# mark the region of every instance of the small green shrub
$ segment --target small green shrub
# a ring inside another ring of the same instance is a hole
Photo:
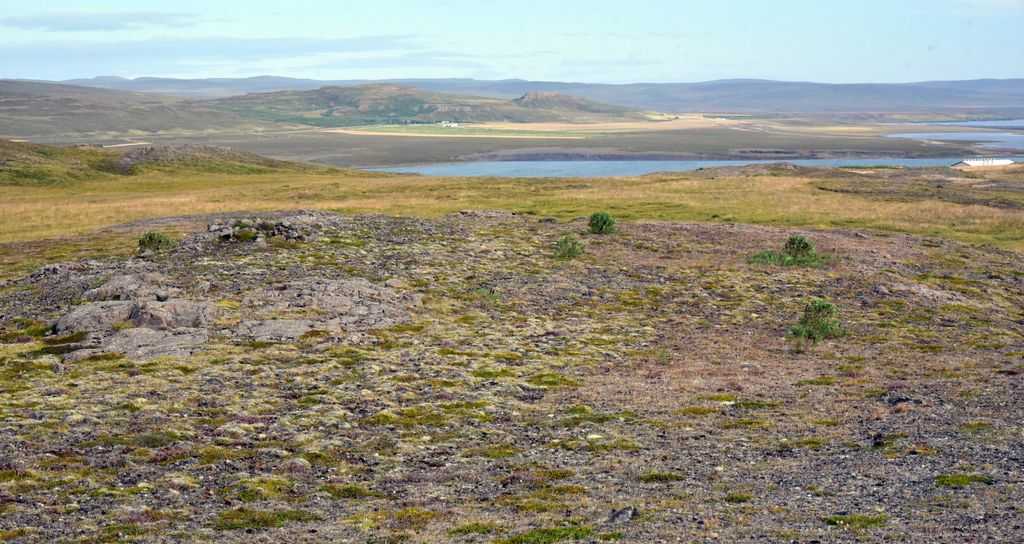
[[[665,483],[684,480],[684,477],[678,474],[670,472],[646,472],[639,476],[639,481],[646,483]]]
[[[154,251],[161,251],[169,249],[173,247],[175,242],[170,236],[164,233],[150,231],[144,234],[140,239],[138,243],[139,249],[141,251],[151,250]]]
[[[212,521],[213,529],[222,530],[263,529],[281,527],[292,522],[302,522],[319,520],[318,516],[302,511],[293,510],[279,511],[265,511],[242,508],[237,510],[223,511]]]
[[[581,526],[569,526],[565,527],[539,528],[511,537],[497,541],[502,544],[552,544],[567,541],[577,541],[594,536],[594,532],[592,528]]]
[[[937,477],[935,481],[936,487],[966,487],[976,483],[987,484],[993,483],[993,479],[989,476],[977,474],[945,474]]]
[[[752,495],[744,493],[738,492],[729,492],[723,499],[723,501],[729,504],[741,504],[749,502],[753,499]]]
[[[256,230],[252,228],[246,227],[238,230],[235,234],[235,239],[241,242],[250,242],[254,240],[259,236]]]
[[[815,250],[813,243],[801,235],[793,234],[789,238],[785,244],[783,250],[783,254],[795,258],[799,258],[814,254]]]
[[[861,514],[846,514],[844,515],[835,515],[822,518],[823,522],[829,525],[854,530],[862,530],[884,526],[888,519],[888,515],[884,514],[873,515]]]
[[[328,483],[317,489],[320,491],[326,493],[336,500],[347,499],[361,499],[383,497],[381,493],[370,490],[359,484],[342,484]]]
[[[489,287],[483,286],[475,288],[472,292],[472,297],[477,306],[487,307],[491,307],[499,305],[502,299],[501,294]]]
[[[613,217],[606,212],[596,212],[589,217],[589,232],[592,234],[612,234],[616,232],[616,223]]]
[[[447,533],[451,536],[457,536],[479,534],[484,535],[500,533],[504,530],[503,526],[495,522],[483,521],[481,522],[471,522],[460,525],[452,529]]]
[[[574,234],[567,234],[556,243],[555,252],[555,256],[560,259],[569,260],[579,257],[585,253],[586,248],[582,241]]]
[[[806,304],[803,315],[798,324],[791,328],[786,337],[794,343],[797,351],[801,351],[809,345],[813,345],[826,338],[837,336],[840,331],[840,323],[838,317],[838,308],[829,301],[822,299],[813,299]]]
[[[835,261],[835,255],[829,253],[823,254],[817,253],[813,243],[802,235],[794,234],[788,238],[781,252],[771,251],[764,251],[751,256],[747,262],[751,264],[772,264],[780,266],[793,266],[820,267]]]

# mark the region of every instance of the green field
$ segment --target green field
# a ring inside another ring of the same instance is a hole
[[[445,127],[438,124],[410,124],[406,125],[372,125],[351,127],[348,129],[356,132],[385,133],[400,135],[455,136],[487,136],[492,137],[515,136],[527,136],[541,138],[585,138],[599,136],[600,132],[542,130],[532,130],[525,128],[521,130],[499,129],[481,127],[470,125],[461,125],[457,127]]]
[[[315,208],[364,213],[435,216],[466,209],[497,209],[569,219],[604,207],[623,219],[717,221],[827,228],[858,227],[945,237],[1014,248],[1024,248],[1024,174],[1019,167],[1000,172],[963,174],[954,170],[858,169],[858,174],[822,169],[696,172],[625,178],[569,179],[442,178],[324,169],[297,164],[245,163],[250,157],[193,157],[187,162],[143,164],[128,175],[108,170],[113,152],[5,144],[9,156],[22,162],[0,173],[0,190],[4,195],[0,231],[0,243],[76,235],[110,225],[149,217],[229,211]]]

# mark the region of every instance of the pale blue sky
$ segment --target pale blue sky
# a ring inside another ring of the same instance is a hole
[[[592,0],[438,0],[431,2],[392,0],[266,2],[257,0],[99,1],[48,1],[0,0],[0,77],[58,79],[104,75],[190,77],[235,77],[267,74],[324,79],[471,77],[483,79],[514,78],[618,83],[696,81],[729,78],[756,78],[837,82],[900,82],[920,80],[1024,77],[1024,0],[634,0],[627,2]]]

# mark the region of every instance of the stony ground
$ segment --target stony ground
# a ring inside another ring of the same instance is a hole
[[[28,542],[200,541],[221,542],[700,542],[827,541],[1006,542],[1024,539],[1021,372],[1024,368],[1024,256],[992,248],[875,232],[811,232],[806,235],[839,260],[819,269],[746,264],[750,254],[780,247],[791,231],[738,225],[632,223],[607,236],[585,235],[585,225],[478,211],[429,220],[305,212],[282,215],[215,217],[212,228],[184,239],[174,249],[141,257],[114,257],[50,264],[0,286],[0,538]],[[844,334],[797,354],[784,337],[809,297],[826,297],[840,307]],[[567,231],[580,233],[589,250],[577,260],[555,260],[552,244]],[[165,228],[169,220],[134,226]]]

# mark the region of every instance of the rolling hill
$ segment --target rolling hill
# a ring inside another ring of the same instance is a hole
[[[141,147],[122,152],[84,145],[65,147],[26,143],[0,139],[0,186],[34,186],[65,185],[76,182],[111,178],[117,176],[126,176],[154,170],[168,171],[173,173],[258,174],[287,171],[324,172],[331,169],[304,163],[271,159],[266,157],[220,146],[196,145]]]
[[[894,84],[836,84],[739,79],[692,83],[640,83],[618,85],[583,83],[531,81],[517,79],[490,81],[467,79],[405,79],[385,82],[412,86],[425,91],[511,99],[533,92],[551,91],[618,106],[653,111],[674,112],[854,114],[895,113],[928,113],[969,116],[1024,116],[1024,79],[951,81],[940,81]],[[325,86],[367,84],[367,80],[323,81],[267,76],[249,78],[187,79],[153,78],[126,79],[109,77],[68,81],[73,84],[124,90],[162,93],[181,96],[220,97],[245,93],[290,90],[310,90]]]
[[[0,137],[33,139],[58,135],[100,137],[116,134],[216,130],[230,128],[260,128],[268,125],[257,120],[246,119],[208,107],[202,103],[188,102],[173,97],[66,85],[8,80],[0,80]]]
[[[282,91],[270,93],[255,93],[220,99],[196,99],[58,84],[0,79],[0,137],[24,139],[144,137],[148,134],[191,134],[222,131],[254,131],[308,127],[335,127],[374,124],[432,123],[442,121],[480,122],[491,121],[522,122],[591,122],[647,119],[643,113],[626,108],[601,104],[584,99],[552,93],[523,95],[519,100],[444,94],[396,84],[371,84],[342,87],[333,86],[306,91]]]
[[[585,122],[611,120],[641,120],[646,117],[640,112],[621,107],[599,104],[585,99],[553,93],[528,93],[515,100],[445,94],[425,91],[411,86],[386,83],[342,87],[334,86],[307,91],[284,91],[272,93],[256,93],[210,101],[211,107],[236,115],[273,122],[311,125],[327,127],[380,124],[431,123],[442,121],[477,122],[495,121],[518,122]]]

